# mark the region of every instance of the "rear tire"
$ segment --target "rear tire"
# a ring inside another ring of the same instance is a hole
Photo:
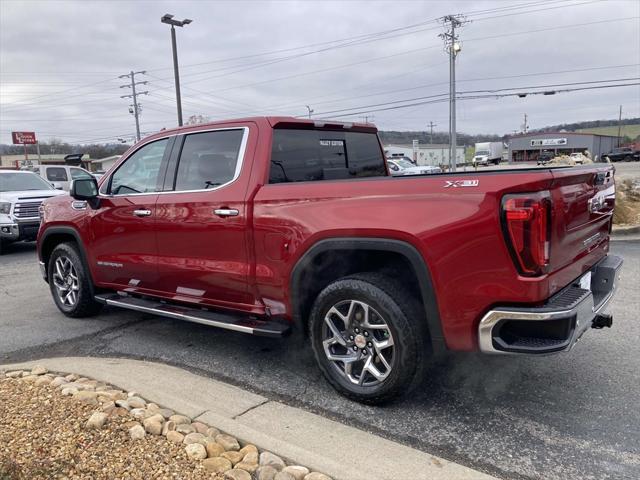
[[[339,392],[350,399],[367,404],[382,404],[409,392],[425,357],[425,340],[424,315],[420,314],[419,304],[403,287],[389,277],[375,273],[362,273],[334,281],[320,293],[314,303],[310,317],[310,338],[316,359],[321,370],[331,385]]]
[[[84,263],[76,245],[72,243],[61,243],[54,248],[49,260],[47,272],[50,289],[55,303],[59,310],[67,316],[77,318],[93,316],[101,311],[103,304],[96,302],[93,296],[92,280],[87,267]]]

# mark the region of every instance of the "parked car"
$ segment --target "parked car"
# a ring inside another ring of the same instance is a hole
[[[570,159],[576,164],[582,164],[585,162],[585,158],[586,158],[582,153],[578,152],[575,152],[570,154]]]
[[[406,393],[433,353],[449,351],[478,351],[490,354],[547,354],[569,350],[590,327],[611,326],[611,317],[603,312],[616,287],[623,259],[609,253],[609,236],[615,200],[614,168],[610,165],[593,165],[390,177],[376,129],[372,124],[323,122],[285,117],[263,117],[198,125],[162,131],[135,144],[98,183],[94,178],[74,180],[68,196],[45,200],[37,247],[40,265],[57,307],[68,317],[96,315],[104,304],[250,334],[280,337],[297,332],[289,341],[307,341],[325,378],[341,393],[360,402],[380,403]]]
[[[548,151],[543,151],[539,154],[537,164],[540,165],[544,165],[552,161],[555,157],[555,156],[554,152]]]
[[[91,178],[91,173],[84,169],[79,167],[66,165],[40,165],[33,168],[33,171],[52,184],[56,188],[68,191],[70,188],[71,181],[80,178]]]
[[[394,158],[395,159],[387,159],[387,165],[392,176],[416,175],[436,173],[441,173],[442,171],[439,167],[427,165],[416,166],[412,163],[406,160]]]
[[[601,157],[608,158],[610,162],[625,161],[629,162],[632,161],[640,161],[640,151],[635,151],[629,147],[620,147],[622,148],[617,148],[606,154]]]
[[[21,171],[0,170],[0,254],[8,243],[20,241],[35,241],[40,223],[39,208],[44,199],[65,194],[57,190],[50,184],[34,173]]]

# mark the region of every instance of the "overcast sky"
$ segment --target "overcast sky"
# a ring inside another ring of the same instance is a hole
[[[12,130],[36,131],[40,139],[58,138],[70,142],[109,141],[133,135],[135,130],[128,99],[119,98],[130,90],[118,87],[127,81],[116,77],[132,70],[148,72],[135,77],[149,94],[140,97],[142,132],[150,132],[176,125],[175,103],[169,26],[159,22],[165,12],[194,22],[177,30],[184,116],[205,115],[213,120],[252,115],[306,115],[308,104],[319,117],[337,117],[341,120],[361,120],[365,114],[382,129],[423,130],[433,120],[436,131],[448,131],[448,103],[444,101],[449,79],[448,59],[439,35],[445,28],[434,20],[447,14],[466,13],[469,22],[460,31],[462,50],[457,61],[458,92],[515,88],[527,91],[533,86],[626,79],[618,83],[638,82],[640,75],[640,4],[639,0],[506,1],[206,1],[66,1],[0,0],[0,142],[9,143]],[[617,118],[619,105],[623,104],[623,117],[640,117],[640,89],[638,85],[540,96],[471,99],[458,101],[458,132],[506,134],[521,128],[524,113],[528,114],[530,128],[584,120]],[[396,106],[435,100],[439,102],[391,109]]]

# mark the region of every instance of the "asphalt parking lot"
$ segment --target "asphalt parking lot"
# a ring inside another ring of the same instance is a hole
[[[637,409],[640,390],[640,326],[637,313],[640,309],[640,241],[614,241],[612,251],[625,257],[621,286],[611,308],[614,315],[614,329],[589,332],[571,353],[541,358],[488,357],[477,354],[451,354],[435,360],[417,391],[405,400],[386,407],[367,407],[349,401],[336,394],[318,373],[308,348],[285,341],[260,338],[109,308],[96,318],[81,320],[64,318],[54,306],[46,284],[39,277],[34,244],[15,244],[0,259],[0,358],[2,363],[52,356],[117,356],[161,361],[242,386],[266,396],[293,404],[505,478],[586,479],[640,479],[640,416]]]

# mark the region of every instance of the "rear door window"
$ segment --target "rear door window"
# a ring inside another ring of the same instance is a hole
[[[66,170],[64,167],[47,167],[46,172],[47,180],[52,181],[68,181],[68,178]]]
[[[219,187],[233,181],[239,173],[239,156],[245,129],[232,129],[190,134],[185,137],[179,160],[175,184],[175,191],[181,191],[204,190]]]
[[[275,129],[273,133],[272,151],[269,183],[312,181],[378,176],[386,176],[384,156],[376,135],[372,133],[316,130],[288,129]]]

